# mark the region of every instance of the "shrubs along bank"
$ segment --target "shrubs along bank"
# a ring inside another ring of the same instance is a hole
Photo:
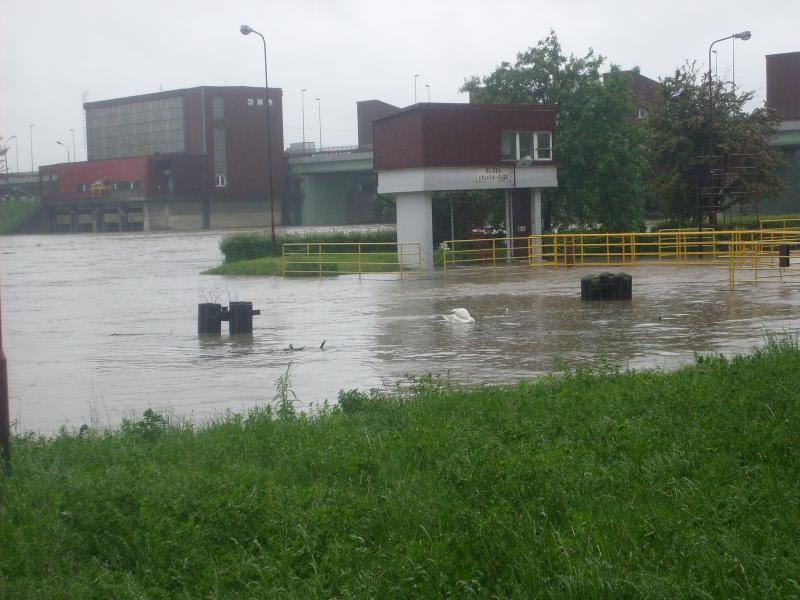
[[[275,407],[225,417],[201,427],[173,424],[151,411],[111,432],[88,430],[47,439],[28,436],[14,438],[14,473],[0,481],[0,586],[4,598],[323,598],[740,597],[784,598],[798,595],[800,498],[800,351],[794,343],[773,343],[745,358],[701,358],[695,365],[672,372],[577,371],[507,388],[456,389],[427,378],[414,380],[406,393],[386,397],[354,391],[340,393],[339,404],[309,416],[295,414],[289,379],[281,379]]]
[[[283,254],[283,244],[290,243],[331,244],[388,244],[384,246],[363,247],[362,251],[366,252],[370,251],[381,252],[393,251],[396,240],[396,232],[392,229],[382,229],[378,230],[349,232],[326,232],[299,234],[280,235],[276,237],[277,247],[274,253],[270,233],[236,233],[225,236],[221,241],[219,246],[226,263],[253,259]],[[355,248],[336,249],[332,246],[322,251],[333,252],[353,252]]]
[[[35,215],[41,208],[40,203],[31,202],[8,201],[4,202],[0,202],[0,234],[7,234],[15,232],[26,221]]]
[[[396,234],[393,228],[367,231],[294,234],[278,236],[274,255],[270,233],[236,233],[224,237],[220,243],[220,249],[225,257],[222,265],[207,270],[203,274],[235,276],[319,276],[368,272],[391,272],[399,270],[396,243]],[[284,244],[302,244],[288,249],[286,261],[284,265]],[[358,253],[369,255],[369,259],[359,259]]]

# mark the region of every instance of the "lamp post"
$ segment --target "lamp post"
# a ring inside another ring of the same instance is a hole
[[[430,85],[426,83],[425,85],[427,92],[427,100],[429,104],[430,102]]]
[[[306,88],[301,89],[301,100],[302,122],[302,132],[303,152],[307,151],[306,150],[305,139],[305,120],[304,99],[304,95]]]
[[[714,109],[713,101],[714,97],[714,89],[712,76],[711,57],[713,47],[716,43],[730,39],[741,39],[745,41],[751,38],[751,31],[743,31],[714,41],[710,44],[708,54],[708,127],[707,138],[708,174],[710,177],[712,165],[712,158],[714,155],[714,140],[713,131]],[[702,230],[702,194],[698,194],[698,227]],[[716,224],[716,202],[715,199],[710,207],[711,211],[709,215],[710,224]]]
[[[12,140],[14,140],[15,144],[16,167],[16,171],[18,174],[19,170],[19,164],[18,143],[18,139],[16,135],[12,135],[9,139],[9,143]]]
[[[71,162],[70,157],[70,152],[69,148],[65,144],[60,141],[57,140],[56,143],[61,146],[64,147],[67,153],[67,161],[68,163]]]
[[[322,136],[321,113],[321,101],[319,97],[314,98],[318,104],[318,113],[319,135],[319,150],[322,151]]]
[[[77,156],[75,142],[75,131],[72,127],[68,130],[71,132],[72,136],[72,144],[73,150],[72,155],[74,158],[76,162],[77,160]]]
[[[414,102],[416,105],[417,101],[417,78],[418,78],[420,74],[416,72],[413,76],[414,82]]]
[[[708,58],[708,83],[709,87],[708,98],[708,136],[707,140],[708,146],[708,154],[710,157],[713,153],[713,83],[711,65],[711,55],[713,47],[716,43],[730,39],[740,39],[746,41],[751,39],[751,31],[744,31],[713,41],[709,47]]]
[[[29,126],[30,138],[30,144],[31,166],[31,172],[35,171],[34,170],[34,161],[33,142],[32,131],[33,133],[33,128],[35,124],[30,124]]]
[[[266,150],[267,172],[269,181],[267,188],[267,200],[270,206],[271,243],[273,255],[277,252],[277,248],[274,217],[273,179],[272,174],[271,151],[271,134],[269,108],[269,95],[266,44],[264,36],[260,33],[247,25],[240,26],[240,34],[247,35],[254,33],[260,37],[263,45],[264,59],[265,83],[265,90],[266,96],[265,100],[266,128]]]

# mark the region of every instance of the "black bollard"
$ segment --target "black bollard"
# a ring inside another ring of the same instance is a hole
[[[781,268],[786,268],[790,266],[790,249],[789,245],[783,244],[778,246],[779,266]]]
[[[632,296],[632,276],[625,273],[620,273],[616,274],[605,272],[598,275],[585,276],[581,280],[581,300],[585,301],[604,300],[631,300]]]
[[[210,303],[202,303],[198,305],[198,335],[210,334],[217,335],[221,335],[221,321],[222,309],[220,304]]]
[[[228,310],[229,332],[231,335],[242,334],[252,334],[253,327],[252,316],[261,314],[259,310],[253,310],[252,306],[252,302],[230,302]]]

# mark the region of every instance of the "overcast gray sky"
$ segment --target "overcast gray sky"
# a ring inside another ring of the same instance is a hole
[[[379,0],[214,0],[142,0],[123,2],[112,0],[6,0],[0,17],[0,60],[3,68],[0,92],[0,137],[18,136],[20,170],[31,169],[29,124],[33,123],[34,166],[66,160],[66,151],[55,143],[57,139],[72,147],[71,128],[75,130],[78,159],[85,160],[83,93],[91,101],[201,85],[263,85],[263,59],[260,38],[240,35],[239,26],[245,22],[267,37],[270,86],[284,89],[284,137],[286,145],[302,139],[300,90],[305,87],[305,140],[319,142],[318,96],[321,100],[323,145],[345,145],[357,143],[356,101],[376,98],[402,107],[414,103],[414,73],[418,73],[418,101],[426,101],[428,83],[432,102],[467,102],[467,97],[457,91],[467,76],[486,74],[555,30],[566,53],[584,54],[589,47],[624,68],[639,66],[644,74],[655,79],[669,75],[686,59],[706,64],[709,45],[714,40],[745,29],[753,31],[751,41],[735,43],[735,82],[745,89],[755,90],[759,104],[765,99],[765,55],[800,50],[800,0],[740,1],[735,0],[609,1],[441,0],[386,2]],[[719,77],[732,76],[732,42],[717,44]],[[9,169],[17,169],[13,141],[9,155]]]

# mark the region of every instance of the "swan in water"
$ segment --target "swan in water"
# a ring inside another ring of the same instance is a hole
[[[451,313],[443,315],[444,319],[450,323],[467,324],[474,323],[475,320],[469,313],[466,308],[455,308],[451,309]]]

